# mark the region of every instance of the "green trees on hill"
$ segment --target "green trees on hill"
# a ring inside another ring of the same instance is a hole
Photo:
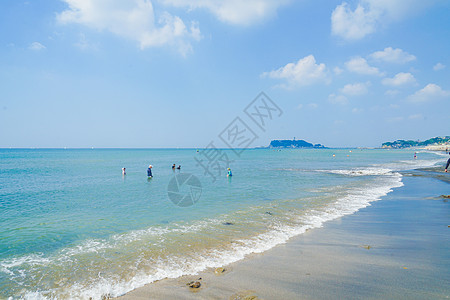
[[[450,136],[447,136],[443,137],[437,137],[431,138],[425,141],[400,140],[399,140],[392,142],[386,142],[382,144],[382,148],[404,148],[422,146],[428,146],[430,145],[450,143]]]

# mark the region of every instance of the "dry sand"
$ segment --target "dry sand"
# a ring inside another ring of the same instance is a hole
[[[426,146],[425,148],[426,150],[437,151],[446,151],[450,150],[450,144],[444,144],[442,145],[434,145]]]

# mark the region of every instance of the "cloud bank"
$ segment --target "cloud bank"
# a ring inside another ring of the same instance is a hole
[[[444,90],[439,86],[431,83],[427,85],[424,88],[409,96],[408,98],[411,102],[420,103],[428,102],[437,99],[446,98],[450,96],[450,91],[446,91]]]
[[[68,8],[56,16],[58,21],[63,24],[68,24],[73,23],[83,25],[96,30],[103,31],[108,31],[118,36],[138,42],[141,49],[166,45],[175,45],[181,53],[185,54],[191,50],[191,46],[190,41],[200,39],[201,35],[197,23],[191,23],[189,27],[178,17],[165,12],[156,20],[152,3],[146,0],[113,1],[101,0],[62,0],[68,4]]]
[[[313,55],[309,55],[301,59],[294,63],[289,63],[279,69],[268,72],[261,73],[261,77],[267,77],[277,79],[283,79],[287,81],[287,84],[280,85],[283,87],[286,88],[292,88],[300,86],[304,86],[313,84],[319,82],[327,81],[327,73],[325,63],[317,64],[315,59]]]
[[[370,57],[375,60],[378,61],[382,61],[392,63],[398,63],[400,64],[416,60],[416,57],[398,48],[396,49],[391,48],[393,47],[388,47],[381,51],[377,51],[371,54]]]
[[[385,78],[382,80],[382,84],[384,85],[393,86],[395,87],[410,84],[414,84],[416,81],[414,77],[411,73],[402,73],[404,72],[396,74],[393,78]]]
[[[423,11],[426,7],[434,4],[437,0],[424,1],[418,0],[360,0],[353,10],[347,2],[343,2],[334,9],[331,16],[331,28],[332,34],[346,40],[359,40],[375,32],[380,28],[391,22],[400,20],[404,18]]]
[[[163,4],[179,7],[187,8],[191,10],[196,9],[205,9],[217,17],[220,21],[231,24],[238,25],[249,25],[263,20],[276,14],[276,10],[281,6],[285,5],[291,1],[285,0],[248,0],[244,1],[240,0],[229,0],[225,1],[221,0],[199,0],[195,1],[181,0],[163,0]]]
[[[438,64],[437,62],[437,64],[433,66],[433,70],[436,71],[438,71],[444,69],[446,66],[443,64],[439,62]]]
[[[368,86],[370,86],[370,82],[366,82],[368,83],[362,83],[348,84],[346,85],[342,88],[340,90],[341,93],[346,95],[353,96],[358,96],[362,95],[367,94],[368,90]]]
[[[361,57],[355,57],[345,63],[346,68],[351,72],[352,72],[364,75],[373,75],[382,76],[383,74],[384,73],[380,72],[378,68],[370,66],[367,62],[367,60]]]
[[[46,49],[46,47],[42,44],[38,42],[34,42],[30,44],[28,48],[31,50],[36,51],[38,51]]]

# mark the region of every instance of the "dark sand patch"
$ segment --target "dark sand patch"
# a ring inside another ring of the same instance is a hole
[[[405,176],[411,176],[426,177],[433,178],[444,181],[445,182],[450,183],[450,173],[444,171],[445,167],[446,166],[439,166],[435,167],[424,168],[403,172],[401,173]]]

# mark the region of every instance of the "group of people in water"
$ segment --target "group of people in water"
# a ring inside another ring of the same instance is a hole
[[[152,165],[149,165],[147,172],[148,178],[152,178],[153,177],[152,172]],[[450,163],[450,158],[449,158],[446,164],[444,172],[448,172],[448,170]],[[177,170],[181,170],[181,165],[177,165],[179,166],[177,168],[175,164],[172,165],[172,170],[174,171],[177,169]],[[230,168],[227,168],[227,177],[231,177],[232,176],[232,172]],[[126,167],[122,168],[122,174],[125,175],[126,175]],[[414,155],[414,159],[417,159],[416,152]],[[450,156],[450,151],[449,154]]]
[[[150,178],[154,177],[152,175],[152,165],[149,165],[148,169],[147,170],[147,174],[149,178]],[[126,169],[124,166],[122,169],[122,174],[125,175],[126,175]]]
[[[152,178],[153,177],[152,172],[152,165],[149,165],[147,172],[148,178]],[[172,165],[172,169],[174,172],[177,168],[177,170],[181,170],[181,165],[178,165],[178,167],[176,167],[176,164],[174,164]],[[227,177],[231,177],[232,175],[231,169],[229,168],[227,168]],[[126,169],[124,166],[122,169],[122,174],[125,175],[126,175]],[[449,161],[450,163],[450,158]],[[447,165],[448,167],[448,164]]]

